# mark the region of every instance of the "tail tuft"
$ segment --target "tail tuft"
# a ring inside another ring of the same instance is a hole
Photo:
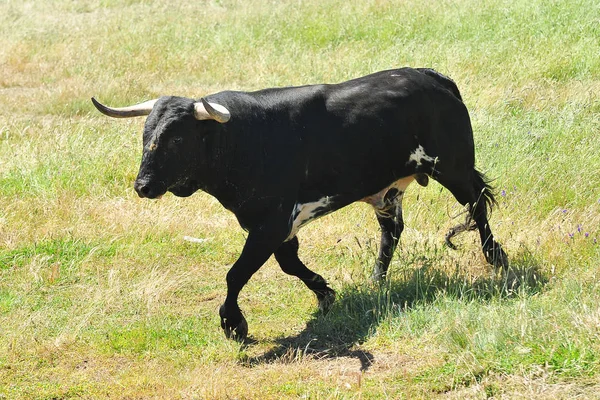
[[[473,179],[474,189],[479,193],[477,201],[478,203],[484,201],[486,213],[491,213],[493,207],[497,205],[497,202],[495,198],[494,191],[489,179],[482,173],[474,169],[473,172]],[[452,227],[445,236],[445,244],[452,249],[456,249],[456,246],[451,242],[451,238],[462,232],[475,230],[477,227],[472,214],[476,208],[476,204],[470,205],[469,210],[466,214],[465,222]]]

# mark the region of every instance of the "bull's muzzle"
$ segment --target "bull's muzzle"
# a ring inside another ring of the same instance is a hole
[[[148,181],[139,179],[134,182],[134,188],[140,198],[145,198],[154,199],[161,198],[164,193],[164,189],[154,187],[150,185]]]

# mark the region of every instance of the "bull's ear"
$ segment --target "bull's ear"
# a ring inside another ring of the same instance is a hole
[[[149,115],[158,99],[151,100],[135,105],[126,107],[118,108],[114,108],[106,106],[102,104],[92,97],[92,101],[95,107],[102,113],[108,116],[118,118],[127,118],[132,117]]]
[[[214,120],[220,123],[226,123],[231,117],[230,113],[227,108],[219,104],[215,103],[210,103],[203,98],[202,97],[201,102],[194,103],[194,114],[196,119],[201,120]]]

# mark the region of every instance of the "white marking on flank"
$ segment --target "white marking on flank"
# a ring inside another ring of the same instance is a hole
[[[414,163],[415,161],[417,166],[421,166],[423,161],[434,162],[436,161],[436,158],[431,157],[426,154],[424,149],[422,145],[419,145],[409,157],[407,164],[414,161]]]
[[[286,240],[287,241],[294,237],[302,226],[314,219],[324,215],[330,212],[330,210],[322,210],[331,204],[331,198],[327,196],[316,201],[302,204],[296,204],[292,213],[290,216],[291,228],[290,233]]]

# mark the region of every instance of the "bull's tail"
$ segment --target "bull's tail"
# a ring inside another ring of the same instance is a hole
[[[446,235],[445,239],[446,245],[455,250],[456,246],[452,243],[450,239],[460,233],[477,229],[477,226],[473,217],[473,213],[478,212],[477,209],[481,210],[481,204],[483,204],[483,211],[488,215],[497,204],[494,193],[494,190],[488,178],[482,173],[473,168],[472,173],[472,181],[473,189],[477,197],[475,204],[470,204],[468,212],[466,213],[465,222],[457,225],[451,228]]]
[[[432,69],[428,68],[417,68],[418,71],[424,74],[433,78],[441,84],[453,94],[457,98],[462,101],[462,97],[458,88],[455,82],[450,78]]]
[[[484,201],[486,206],[486,210],[489,215],[493,207],[497,205],[497,202],[495,198],[494,189],[490,182],[492,181],[483,174],[475,169],[473,170],[474,180],[474,187],[477,192],[481,194],[478,201]]]

